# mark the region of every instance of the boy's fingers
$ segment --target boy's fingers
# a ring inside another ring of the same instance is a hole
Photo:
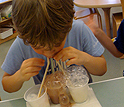
[[[73,52],[74,48],[70,47],[66,47],[68,48],[65,48],[59,52],[59,53],[55,55],[54,59],[58,61],[58,60],[62,59],[62,61],[64,61],[73,57],[74,51]]]
[[[33,72],[37,72],[38,70],[38,73],[41,69],[41,67],[29,67],[25,69],[26,73],[28,73],[31,72],[29,73]]]
[[[32,58],[25,60],[23,63],[24,66],[44,66],[44,64],[45,60],[38,58]]]

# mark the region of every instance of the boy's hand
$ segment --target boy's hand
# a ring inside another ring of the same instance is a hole
[[[61,58],[63,62],[67,60],[68,59],[70,60],[65,64],[69,65],[74,64],[79,65],[83,65],[84,64],[88,54],[79,50],[72,47],[68,47],[61,50],[61,51],[54,56],[54,59],[58,61],[59,61]]]
[[[44,62],[46,62],[42,59],[38,58],[29,58],[31,59],[24,60],[22,64],[20,69],[19,69],[17,74],[18,74],[20,79],[23,81],[27,81],[33,76],[37,75],[41,69],[42,66],[44,66]]]

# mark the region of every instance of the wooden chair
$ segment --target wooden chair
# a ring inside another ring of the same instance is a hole
[[[74,18],[75,20],[80,19],[84,21],[84,23],[87,21],[87,18],[93,19],[92,20],[94,19],[97,20],[97,23],[100,28],[102,29],[102,20],[101,20],[101,16],[98,10],[96,8],[88,8],[84,10],[76,11],[75,14]],[[95,17],[96,16],[96,17]],[[95,18],[94,17],[95,17]]]
[[[122,8],[122,12],[118,13],[114,13],[112,16],[113,28],[113,38],[116,37],[117,37],[117,31],[119,27],[121,22],[124,18],[124,0],[120,0],[121,2]]]

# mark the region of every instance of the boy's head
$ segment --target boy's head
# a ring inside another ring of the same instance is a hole
[[[46,47],[50,49],[50,51],[53,47],[57,47],[61,45],[62,41],[64,41],[67,34],[70,30],[72,25],[72,22],[74,14],[73,5],[73,1],[71,0],[13,0],[12,7],[12,19],[14,23],[15,28],[18,32],[19,33],[19,37],[22,38],[25,44],[30,44],[33,48]]]

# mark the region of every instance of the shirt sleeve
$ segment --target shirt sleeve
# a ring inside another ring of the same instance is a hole
[[[93,56],[97,57],[101,56],[104,52],[104,48],[94,35],[93,33],[87,25],[83,24],[82,31],[82,36],[83,34],[82,38],[83,36],[82,43],[83,51],[84,51],[89,54]]]
[[[117,32],[117,37],[115,39],[114,44],[119,51],[123,53],[124,53],[124,18],[121,23]]]
[[[75,20],[74,19],[73,24],[71,31],[70,31],[68,36],[66,37],[68,37],[66,45],[67,47],[70,46],[71,46],[77,49],[85,52],[93,56],[97,57],[101,56],[104,52],[104,48],[103,47],[94,35],[92,31],[90,29],[85,23],[84,25],[84,22],[80,20]]]
[[[3,63],[1,67],[5,72],[11,75],[15,73],[16,71],[20,69],[21,64],[23,61],[22,53],[20,49],[20,46],[18,42],[19,42],[18,39],[18,37],[17,37],[11,46],[9,50]]]

